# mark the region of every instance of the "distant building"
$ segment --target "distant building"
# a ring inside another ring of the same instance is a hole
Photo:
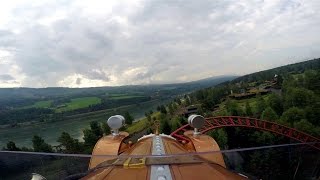
[[[261,94],[262,95],[266,94],[270,92],[270,90],[264,89],[250,88],[252,89],[248,89],[250,90],[244,93],[236,93],[229,95],[230,98],[237,99],[237,100],[251,98],[257,95],[257,94]]]

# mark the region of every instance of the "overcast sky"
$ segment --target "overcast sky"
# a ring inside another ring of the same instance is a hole
[[[54,0],[50,1],[38,0],[11,0],[1,2],[0,9],[0,87],[40,87],[57,86],[78,87],[180,82],[189,81],[220,75],[242,75],[261,70],[304,60],[320,57],[320,0],[236,0],[232,1],[210,0],[143,0],[139,1],[127,0],[91,0],[87,1],[79,0]]]

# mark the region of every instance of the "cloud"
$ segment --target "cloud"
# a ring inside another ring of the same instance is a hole
[[[76,80],[76,84],[79,85],[81,85],[81,78],[77,78]]]
[[[15,77],[18,83],[0,84],[0,87],[17,86],[39,87],[58,86],[81,87],[132,84],[165,83],[189,81],[224,74],[245,74],[298,61],[320,56],[320,38],[317,34],[320,30],[320,8],[317,0],[294,0],[256,1],[237,0],[231,1],[164,0],[136,1],[127,0],[89,1],[80,0],[68,1],[63,0],[55,1],[33,1],[15,1],[4,3],[0,9],[0,73]]]
[[[110,79],[106,74],[106,73],[101,70],[94,69],[90,71],[85,74],[85,77],[89,78],[87,79],[96,80],[101,80],[106,82],[110,81]]]
[[[8,81],[15,80],[15,78],[10,75],[6,74],[0,74],[0,81]]]

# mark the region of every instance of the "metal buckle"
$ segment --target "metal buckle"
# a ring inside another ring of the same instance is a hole
[[[130,158],[132,157],[128,158],[123,164],[123,167],[126,168],[141,168],[145,167],[146,162],[146,158],[145,157],[143,158]],[[131,163],[129,162],[134,161]]]

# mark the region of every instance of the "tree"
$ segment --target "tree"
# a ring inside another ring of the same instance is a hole
[[[174,102],[172,104],[173,111],[176,111],[178,108],[177,104]]]
[[[34,150],[32,148],[28,148],[24,146],[22,148],[21,146],[21,151],[25,151],[28,152],[26,151],[32,152]]]
[[[124,114],[125,122],[126,124],[131,125],[134,119],[128,111]]]
[[[104,134],[105,135],[109,135],[111,132],[110,128],[107,124],[106,122],[103,122],[101,126],[102,130]]]
[[[11,151],[21,151],[21,149],[17,147],[15,143],[13,141],[9,141],[6,146],[6,150]]]
[[[294,128],[295,128],[304,132],[307,132],[313,135],[318,136],[320,135],[320,128],[318,127],[316,127],[309,122],[305,119],[303,119],[297,122],[294,122]]]
[[[99,138],[103,136],[103,132],[100,125],[99,125],[97,121],[91,121],[90,124],[91,131],[98,137],[99,137]]]
[[[293,107],[285,111],[281,117],[281,121],[282,120],[286,122],[288,122],[292,125],[295,122],[302,120],[300,119],[305,119],[305,115],[303,110],[296,107]]]
[[[61,136],[58,138],[57,142],[59,142],[62,146],[64,148],[64,152],[69,153],[81,153],[83,150],[83,148],[80,143],[77,139],[74,139],[70,136],[71,135],[65,132],[62,132]]]
[[[251,107],[248,101],[246,101],[245,108],[247,117],[248,116],[252,116],[253,114]]]
[[[99,137],[98,137],[89,129],[84,129],[83,132],[84,136],[83,138],[85,142],[84,143],[85,147],[86,145],[86,150],[87,152],[91,152],[92,151],[94,146],[99,139]]]
[[[229,113],[233,116],[239,116],[243,115],[243,111],[242,110],[236,102],[232,100],[228,100],[226,103],[226,108]]]
[[[185,99],[186,103],[186,106],[188,106],[192,104],[191,100],[189,96],[188,95]]]
[[[195,92],[195,96],[197,100],[203,100],[205,97],[205,90],[199,90]]]
[[[269,96],[269,97],[267,101],[267,104],[279,115],[281,115],[283,112],[283,105],[282,100],[280,96],[273,93]]]
[[[32,140],[33,146],[34,151],[37,152],[53,152],[52,146],[46,143],[45,144],[44,138],[43,140],[40,136],[34,135]]]
[[[85,142],[84,143],[85,147],[86,146],[85,152],[86,152],[90,153],[93,149],[94,146],[99,139],[103,136],[103,132],[108,130],[105,129],[104,131],[101,127],[96,121],[92,121],[91,123],[90,121],[90,129],[84,129],[83,132],[84,136],[83,138]]]
[[[264,151],[255,151],[249,154],[250,158],[247,160],[249,160],[246,164],[246,168],[256,176],[261,178],[262,179],[278,179],[275,177],[281,177],[281,166],[279,162],[274,160],[278,160],[281,159],[281,153],[278,153],[272,149],[268,149]],[[272,173],[269,172],[272,171]]]
[[[161,133],[163,133],[169,135],[171,132],[171,128],[169,124],[167,119],[163,119],[162,121],[161,119]]]
[[[283,78],[282,75],[278,75],[277,78],[277,85],[280,86],[281,86],[283,82]]]
[[[315,103],[311,105],[306,107],[305,110],[306,119],[313,124],[317,126],[320,126],[320,118],[319,120],[320,114],[320,103]],[[319,97],[317,101],[316,99],[316,102],[320,102],[320,98]]]
[[[275,111],[270,107],[268,107],[262,112],[261,119],[265,120],[274,121],[275,121],[279,118]]]
[[[312,104],[314,100],[314,93],[311,91],[304,88],[289,88],[285,96],[285,102],[286,108],[295,107],[299,107],[303,108],[304,107]]]
[[[225,148],[227,146],[228,142],[228,135],[224,129],[216,129],[218,130],[214,130],[210,131],[208,135],[214,138],[217,142],[221,148]]]
[[[161,105],[160,108],[160,112],[164,114],[167,114],[167,111],[164,105]]]
[[[313,70],[309,70],[305,72],[305,84],[308,89],[312,90],[317,91],[319,92],[320,88],[320,72],[318,71]]]
[[[173,115],[174,111],[172,104],[171,102],[168,106],[168,108],[169,114]]]
[[[179,116],[179,121],[180,125],[186,124],[187,122],[187,118],[186,118],[183,116]]]
[[[213,108],[215,104],[214,103],[211,99],[207,98],[203,100],[202,103],[202,107],[206,110],[207,110],[211,111]]]
[[[182,120],[178,117],[174,117],[176,118],[172,119],[171,124],[171,129],[169,129],[173,131],[177,129],[181,126],[181,125],[180,121]]]
[[[262,112],[265,110],[266,106],[265,99],[264,101],[263,97],[259,96],[257,100],[257,106],[256,104],[257,107],[256,108],[258,117],[260,117]]]
[[[179,104],[177,105],[181,105],[181,101],[179,97],[175,99],[175,103],[176,102]]]
[[[213,116],[227,116],[231,114],[224,108],[222,108],[218,111],[213,112]]]
[[[275,137],[274,134],[273,134],[269,132],[261,131],[263,132],[259,131],[255,131],[251,136],[250,134],[250,138],[254,139],[254,142],[255,140],[257,146],[260,145],[258,146],[267,145],[274,144]]]

